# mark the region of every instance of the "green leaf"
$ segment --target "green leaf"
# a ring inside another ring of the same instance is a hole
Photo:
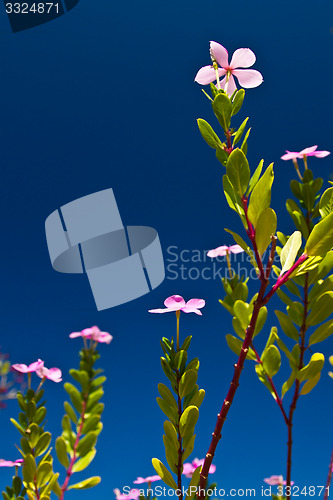
[[[67,453],[67,449],[65,441],[62,437],[58,437],[56,440],[55,446],[57,457],[60,463],[67,469],[69,465],[69,458]]]
[[[297,378],[300,382],[317,377],[320,374],[324,364],[325,359],[323,354],[321,353],[316,353],[311,356],[311,358],[309,364],[302,368],[299,372],[297,376]]]
[[[229,130],[232,111],[232,104],[228,95],[223,93],[220,93],[216,95],[212,104],[213,110],[221,126],[226,133]]]
[[[282,269],[280,275],[281,275],[290,269],[294,263],[297,256],[299,250],[302,244],[302,236],[300,231],[295,231],[290,237],[281,252],[280,258]]]
[[[251,178],[249,184],[249,188],[247,194],[248,195],[250,194],[257,183],[260,177],[262,170],[264,162],[264,160],[262,159],[259,164]]]
[[[258,250],[261,256],[263,254],[271,242],[271,236],[275,235],[277,224],[277,219],[276,214],[273,209],[267,208],[263,210],[258,218],[255,238]]]
[[[231,234],[233,237],[236,243],[249,255],[251,260],[251,264],[256,268],[257,268],[257,266],[252,249],[247,244],[238,234],[226,228],[225,227],[225,231]]]
[[[333,291],[333,275],[329,275],[325,280],[318,280],[311,289],[310,294],[309,292],[308,298],[309,302],[310,302],[316,299],[321,295],[327,291]]]
[[[225,167],[228,159],[229,157],[229,153],[220,147],[219,146],[216,150],[216,157],[219,162]]]
[[[276,310],[275,313],[279,321],[281,327],[285,334],[290,338],[297,341],[299,340],[299,333],[297,329],[294,325],[289,316],[284,313],[280,311]]]
[[[246,192],[250,178],[250,171],[248,162],[245,155],[239,148],[233,150],[228,159],[226,168],[226,172],[230,182],[234,189],[241,198],[245,192]]]
[[[165,449],[165,455],[169,466],[172,472],[176,474],[178,473],[178,455],[179,443],[177,443],[177,447],[174,447],[173,443],[170,440],[166,435],[163,435],[163,441]]]
[[[31,454],[26,454],[24,458],[24,461],[22,469],[23,479],[28,483],[33,482],[36,474],[36,467],[35,460]]]
[[[232,116],[233,116],[239,112],[242,106],[244,100],[245,94],[245,93],[244,89],[240,89],[235,95],[233,100],[232,107]]]
[[[223,187],[225,196],[228,204],[232,210],[236,211],[238,213],[242,220],[244,227],[247,227],[244,212],[243,206],[242,205],[240,196],[235,192],[233,187],[227,175],[223,175]]]
[[[301,231],[305,239],[307,239],[309,232],[306,220],[300,208],[295,202],[294,200],[288,199],[286,203],[286,206],[287,210],[296,226],[297,229]]]
[[[246,155],[247,153],[247,142],[249,135],[251,131],[251,128],[249,128],[246,133],[240,149],[241,149],[244,154]]]
[[[254,333],[254,337],[260,333],[266,321],[267,317],[267,309],[264,305],[259,311],[257,320]]]
[[[85,456],[74,463],[72,470],[73,473],[78,472],[79,472],[86,469],[90,464],[93,460],[96,454],[96,449],[94,448],[89,452],[85,455]]]
[[[196,435],[193,435],[187,445],[184,451],[183,456],[183,460],[186,460],[191,454],[193,452]]]
[[[43,462],[38,466],[37,473],[37,485],[39,488],[45,485],[50,480],[52,475],[53,475],[53,469],[51,464],[47,462]]]
[[[178,351],[174,359],[174,368],[177,370],[183,370],[185,366],[187,358],[187,352],[183,350],[179,350],[181,351]]]
[[[242,123],[241,125],[235,134],[234,133],[233,148],[234,148],[237,143],[238,143],[242,136],[244,132],[247,122],[249,118],[247,117]]]
[[[39,438],[35,448],[35,456],[37,457],[44,453],[46,451],[50,444],[51,440],[51,434],[48,432],[44,432]]]
[[[276,401],[276,396],[273,390],[271,385],[268,380],[265,374],[265,372],[261,364],[256,364],[255,366],[255,370],[260,381],[264,384],[271,394]]]
[[[198,466],[194,471],[191,480],[187,489],[187,492],[184,500],[193,500],[197,493],[197,488],[199,484],[201,470],[203,466]]]
[[[101,478],[97,476],[96,476],[89,478],[80,482],[75,484],[68,487],[68,490],[73,489],[81,490],[86,489],[93,487],[97,485],[101,482]]]
[[[164,399],[157,397],[156,400],[160,408],[165,415],[171,420],[176,423],[178,422],[178,410],[173,407],[175,406],[170,406]]]
[[[263,353],[262,358],[263,367],[265,371],[271,378],[278,373],[279,370],[281,365],[281,357],[280,352],[276,346],[272,345],[265,349]]]
[[[322,218],[323,219],[329,215],[333,210],[333,187],[331,187],[326,190],[323,194],[320,200],[319,207],[319,211]]]
[[[95,432],[91,431],[79,441],[79,443],[77,447],[77,454],[83,457],[94,448],[95,445],[97,440],[97,436]]]
[[[197,407],[195,406],[190,406],[185,409],[181,416],[179,425],[180,431],[181,436],[184,437],[190,434],[192,435],[199,416],[199,411]]]
[[[222,148],[222,142],[212,128],[206,121],[202,119],[198,119],[197,121],[200,132],[203,138],[210,147],[214,149],[221,148]]]
[[[93,393],[89,394],[86,409],[88,413],[102,397],[104,395],[104,391],[102,387],[98,387]]]
[[[235,354],[239,355],[241,351],[243,343],[240,339],[238,339],[230,334],[227,334],[226,337],[227,342],[229,347]],[[247,354],[246,359],[252,360],[256,361],[256,357],[254,351],[250,348],[249,347],[249,351]]]
[[[309,256],[319,256],[323,257],[332,249],[333,245],[333,213],[332,213],[326,217],[316,224],[313,229],[307,241],[305,249],[305,253]]]
[[[173,478],[171,474],[160,460],[153,458],[152,460],[152,464],[156,472],[161,478],[166,485],[174,489],[175,490],[177,489],[177,485]]]
[[[73,408],[66,400],[64,403],[64,408],[67,414],[72,421],[73,423],[77,424],[78,420],[77,416],[74,409]]]
[[[94,431],[99,428],[98,427],[100,422],[100,416],[98,415],[93,414],[86,418],[85,420],[82,429],[82,433],[85,434],[86,434],[91,431]]]
[[[281,397],[283,398],[287,391],[288,392],[290,390],[296,378],[296,371],[292,371],[290,376],[288,380],[283,384],[282,389],[282,395]]]
[[[81,394],[78,390],[73,384],[67,382],[64,384],[64,388],[69,395],[72,403],[76,410],[80,413],[82,412],[82,398]]]
[[[178,409],[177,403],[174,398],[173,394],[171,392],[168,388],[168,387],[161,383],[158,384],[158,389],[159,393],[161,396],[167,403],[168,404]]]
[[[166,420],[164,423],[164,431],[166,435],[175,448],[178,450],[179,446],[177,432],[175,427],[170,421]]]
[[[248,209],[248,215],[249,219],[255,228],[257,227],[257,222],[260,215],[265,209],[269,207],[271,199],[271,189],[274,178],[273,167],[273,163],[267,167],[266,170],[253,189]]]
[[[300,392],[301,395],[305,395],[311,392],[313,388],[317,385],[321,377],[321,376],[320,372],[319,374],[306,382],[303,386]]]
[[[249,305],[244,302],[240,300],[237,300],[234,304],[234,313],[236,317],[239,321],[243,329],[246,330],[250,322],[252,310]]]
[[[333,308],[333,292],[325,292],[313,303],[311,312],[308,316],[307,321],[307,326],[312,326],[320,323],[326,320],[332,312]]]
[[[181,398],[182,398],[188,394],[192,390],[196,383],[197,377],[197,371],[192,369],[191,369],[187,371],[186,371],[181,378],[179,385],[179,394]]]
[[[322,342],[322,341],[326,340],[329,336],[333,334],[333,320],[329,320],[328,322],[324,323],[316,329],[314,333],[310,336],[308,345],[310,346],[316,343]]]

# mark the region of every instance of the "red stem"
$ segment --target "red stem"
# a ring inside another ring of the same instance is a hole
[[[332,477],[333,459],[333,449],[332,451],[331,458],[330,460],[329,469],[327,477],[326,485],[325,490],[324,500],[328,500],[329,495],[329,491]]]
[[[308,258],[307,254],[302,254],[291,268],[280,278],[277,281],[270,291],[263,300],[265,305],[267,303],[274,294],[281,286],[287,282],[291,274]]]
[[[300,382],[296,377],[295,385],[295,389],[293,399],[290,408],[289,412],[288,425],[288,440],[287,444],[288,448],[287,459],[287,472],[286,485],[290,487],[291,483],[292,450],[292,435],[293,417],[294,413],[300,393]],[[301,342],[300,349],[300,356],[298,369],[301,370],[303,366],[305,347],[305,336],[307,329],[306,323],[308,311],[308,272],[305,276],[304,293],[304,307],[303,320],[300,331]],[[290,488],[287,488],[286,499],[290,498]]]
[[[77,447],[82,434],[82,430],[85,418],[84,418],[86,406],[87,404],[88,395],[87,394],[83,402],[81,415],[80,416],[81,420],[76,439],[74,444],[73,451],[73,455],[71,459],[63,486],[61,488],[61,495],[59,499],[59,500],[63,500],[64,499],[64,495],[67,490],[70,479],[72,474],[72,470],[75,462],[77,458],[76,453]]]
[[[180,431],[180,426],[179,422],[177,427],[178,433],[178,439],[179,447],[178,451],[177,478],[177,485],[180,492],[179,497],[177,497],[181,500],[183,499],[182,486],[182,471],[183,467],[182,458],[183,454],[182,445],[182,437]],[[179,384],[180,380],[179,376],[179,372],[177,370],[177,383],[178,405],[178,410],[179,420],[182,414],[182,408],[181,399],[179,393]]]

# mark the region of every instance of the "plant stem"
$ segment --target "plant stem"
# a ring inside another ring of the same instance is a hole
[[[178,453],[177,476],[177,485],[180,492],[179,497],[177,497],[181,500],[183,499],[182,488],[182,473],[183,467],[182,458],[183,454],[182,443],[182,437],[180,431],[180,418],[182,414],[182,407],[181,398],[179,392],[179,387],[180,379],[179,372],[177,369],[177,385],[178,407],[178,411],[179,421],[177,425],[178,441],[179,446]]]
[[[331,482],[332,477],[333,459],[333,449],[332,452],[329,467],[326,484],[325,491],[324,500],[328,500],[329,494],[329,490]]]
[[[199,500],[203,500],[205,497],[205,489],[207,482],[210,467],[212,463],[217,445],[221,437],[221,431],[234,398],[237,389],[239,385],[239,380],[249,348],[251,344],[259,312],[263,304],[264,293],[268,284],[268,280],[264,279],[262,281],[257,300],[255,301],[252,315],[250,323],[247,329],[245,339],[237,362],[234,366],[234,375],[227,395],[224,401],[220,412],[218,415],[216,424],[212,439],[201,470],[200,476],[198,498]]]
[[[300,393],[300,382],[296,377],[295,385],[295,389],[293,399],[290,407],[288,421],[288,440],[287,445],[288,449],[287,456],[287,470],[286,485],[287,487],[291,485],[291,478],[292,456],[292,435],[293,417],[294,413]],[[306,320],[307,322],[308,306],[308,272],[305,276],[304,293],[304,308],[303,319],[302,324],[300,330],[300,338],[301,342],[300,347],[300,351],[299,364],[298,368],[300,371],[303,367],[304,353],[306,349],[305,346],[305,336],[307,329]],[[290,488],[287,488],[286,499],[290,498]]]
[[[281,411],[283,416],[287,426],[288,424],[288,418],[284,409],[282,401],[278,393],[274,383],[271,377],[265,372],[265,376],[270,385],[275,396],[275,400],[277,403]],[[251,347],[255,354],[258,362],[261,366],[263,365],[262,360],[260,356],[256,350],[253,344],[254,343],[251,343]]]
[[[71,459],[70,463],[68,467],[66,477],[63,485],[61,488],[61,495],[59,499],[59,500],[63,500],[64,499],[64,495],[67,490],[70,479],[73,472],[72,471],[74,465],[77,458],[76,452],[82,433],[82,429],[84,424],[85,418],[85,413],[88,397],[88,390],[82,405],[82,411],[80,417],[80,423],[73,449],[73,455]]]

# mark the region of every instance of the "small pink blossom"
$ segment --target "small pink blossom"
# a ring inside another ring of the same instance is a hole
[[[45,378],[54,382],[58,383],[62,381],[62,373],[60,369],[55,367],[49,369],[43,366],[37,370],[36,373],[40,378]]]
[[[323,158],[329,155],[331,153],[328,151],[317,151],[317,145],[310,147],[303,150],[299,152],[291,152],[287,150],[285,155],[284,155],[280,158],[284,160],[303,159],[305,155],[306,157],[310,156],[314,156],[319,158]]]
[[[2,459],[0,459],[0,467],[6,467],[21,466],[24,461],[23,459],[19,459],[15,461],[10,461]]]
[[[258,86],[263,82],[263,78],[260,72],[256,70],[238,69],[236,68],[247,68],[253,65],[257,59],[255,55],[249,48],[241,48],[236,50],[233,55],[230,64],[228,61],[228,52],[223,46],[216,42],[212,41],[210,43],[210,52],[212,61],[218,63],[220,67],[217,71],[219,76],[225,76],[220,82],[220,86],[231,96],[237,88],[235,83],[234,76],[238,79],[240,85],[245,88],[253,88]],[[212,65],[202,67],[198,72],[195,78],[195,81],[200,84],[205,85],[214,82],[217,77],[215,69]]]
[[[84,337],[82,338],[91,339],[96,342],[110,344],[113,338],[109,333],[100,331],[100,329],[96,326],[94,326],[89,328],[85,329],[80,332],[73,332],[68,336],[71,338]]]
[[[159,475],[156,475],[152,476],[148,476],[147,478],[139,477],[132,483],[136,484],[150,483],[161,480],[160,476]]]
[[[191,462],[193,463],[184,463],[183,468],[183,473],[187,478],[191,478],[196,468],[202,466],[204,463],[204,459],[198,460],[200,459],[196,458]],[[216,469],[216,465],[212,464],[209,469],[209,474],[215,473]]]
[[[28,373],[35,372],[39,369],[44,366],[44,361],[43,361],[39,359],[35,362],[27,366],[28,365],[22,364],[13,364],[11,368],[21,373]]]
[[[279,485],[286,485],[286,481],[284,480],[282,475],[273,475],[268,478],[265,478],[264,481],[265,482],[270,485],[272,486]],[[294,485],[294,483],[295,482],[291,481],[290,485]]]
[[[190,299],[187,303],[180,295],[174,295],[167,298],[164,302],[166,309],[155,309],[147,311],[153,313],[162,313],[171,312],[182,311],[186,313],[190,313],[193,312],[198,315],[202,315],[201,311],[199,310],[205,306],[205,300],[201,299]]]
[[[115,489],[113,490],[116,496],[116,500],[136,500],[139,498],[140,494],[139,490],[137,489],[131,489],[129,493],[127,494],[121,494],[120,490],[119,489]]]
[[[211,250],[207,253],[207,256],[213,258],[221,256],[226,256],[227,252],[230,253],[237,254],[245,251],[237,244],[234,245],[230,246],[221,246]]]

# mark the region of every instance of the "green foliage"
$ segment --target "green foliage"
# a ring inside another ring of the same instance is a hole
[[[262,211],[258,219],[257,224],[257,228],[255,238],[258,250],[260,255],[263,255],[265,251],[271,242],[271,236],[275,235],[277,224],[277,217],[273,209],[267,208]]]
[[[265,209],[269,208],[271,199],[271,189],[274,178],[273,167],[273,163],[267,167],[267,168],[254,187],[251,195],[248,210],[248,215],[249,219],[255,228],[257,227],[258,218]]]
[[[245,155],[241,150],[237,148],[231,153],[227,162],[226,169],[227,175],[230,182],[235,192],[241,197],[246,192],[250,178],[250,170],[248,162]]]
[[[218,93],[215,97],[212,105],[214,113],[224,131],[224,132],[228,132],[230,127],[230,123],[233,107],[230,99],[227,94],[223,93]]]
[[[199,362],[198,358],[188,359],[188,351],[191,341],[190,336],[185,339],[181,348],[176,350],[173,341],[165,338],[161,339],[161,346],[165,357],[161,357],[161,364],[164,372],[171,383],[171,389],[164,384],[158,384],[158,389],[160,396],[157,400],[159,406],[168,419],[164,423],[164,431],[163,440],[166,459],[170,470],[159,460],[153,458],[153,465],[156,471],[167,485],[176,489],[177,485],[173,478],[172,473],[177,474],[181,473],[184,461],[193,452],[195,440],[194,430],[199,416],[199,408],[203,401],[205,393],[197,384]]]
[[[302,244],[302,236],[300,231],[295,231],[290,237],[285,245],[282,250],[280,255],[280,259],[282,268],[281,271],[281,275],[290,269],[294,263],[297,256],[299,250]]]

